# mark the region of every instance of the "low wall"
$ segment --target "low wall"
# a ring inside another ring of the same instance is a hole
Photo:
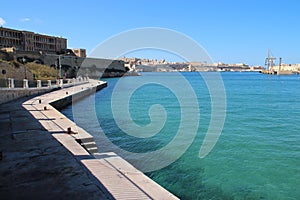
[[[14,89],[2,88],[0,90],[0,104],[2,104],[19,98],[28,96],[37,95],[38,95],[55,90],[55,88],[51,88],[47,87],[47,88],[12,88]]]
[[[54,90],[59,90],[57,89],[72,87],[76,85],[76,86],[87,83],[88,82],[88,78],[80,78],[76,79],[60,80],[62,82],[54,84],[49,87],[48,86],[44,87],[30,87],[33,85],[27,84],[30,86],[26,88],[20,88],[22,82],[13,80],[14,84],[13,83],[14,87],[12,88],[0,88],[0,104],[1,104],[24,97],[29,96],[36,95],[40,95],[44,93],[50,92]],[[96,88],[100,87],[103,88],[101,83],[101,85],[96,87],[95,87],[97,91],[98,89]],[[71,98],[70,102],[67,102],[68,104],[73,102]],[[105,84],[105,88],[107,86],[106,82]],[[37,82],[35,86],[38,86]],[[18,86],[20,87],[15,87]]]

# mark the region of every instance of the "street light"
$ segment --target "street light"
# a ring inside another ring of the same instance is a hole
[[[57,58],[55,62],[56,78],[57,81],[58,77],[58,70],[59,66],[58,68],[59,64],[59,59]]]
[[[59,55],[59,77],[61,80],[61,55]]]
[[[24,78],[27,79],[27,69],[25,64],[26,60],[23,56],[22,61],[24,68]]]
[[[56,75],[56,79],[59,78],[60,80],[61,76],[61,55],[58,55],[58,58],[56,60],[56,71],[57,71]]]
[[[57,67],[56,69],[58,70],[59,78],[60,80],[62,77],[61,72],[62,68],[61,59],[61,55],[58,55],[57,62],[56,68]]]

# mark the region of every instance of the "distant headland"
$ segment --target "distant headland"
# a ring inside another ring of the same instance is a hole
[[[142,58],[127,58],[125,57],[116,59],[114,58],[108,59],[87,57],[85,48],[75,48],[69,49],[67,45],[67,39],[60,36],[54,36],[36,33],[29,31],[12,29],[8,28],[0,27],[0,72],[1,70],[0,79],[3,80],[7,78],[21,79],[29,79],[27,80],[46,78],[44,77],[39,77],[42,68],[52,73],[46,75],[46,77],[53,79],[70,78],[74,78],[79,75],[83,76],[87,76],[91,78],[118,77],[126,75],[139,75],[138,72],[172,72],[181,71],[224,72],[228,71],[235,72],[259,72],[269,74],[300,74],[300,64],[283,64],[280,57],[278,65],[275,64],[275,58],[271,56],[269,51],[266,60],[265,66],[253,66],[243,63],[224,63],[222,62],[210,63],[198,61],[192,62],[168,62],[162,58],[162,60]],[[12,77],[7,77],[9,73]],[[49,69],[44,68],[48,66]]]
[[[230,63],[217,62],[213,63],[199,62],[168,62],[164,59],[160,60],[155,59],[135,58],[129,58],[123,57],[121,60],[125,62],[125,66],[129,68],[138,72],[162,72],[185,71],[196,71],[207,72],[211,71],[216,72],[259,72],[269,74],[275,74],[279,75],[288,74],[300,74],[300,64],[288,64],[282,63],[282,58],[279,58],[279,62],[277,66],[275,63],[275,58],[270,56],[270,52],[265,62],[265,67],[261,66],[253,66],[243,63],[234,63],[228,64]]]

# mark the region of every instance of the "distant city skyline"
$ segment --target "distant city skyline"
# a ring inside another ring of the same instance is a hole
[[[95,0],[82,2],[66,1],[50,1],[46,4],[41,4],[35,1],[30,0],[25,3],[18,3],[7,1],[1,2],[0,26],[59,36],[68,38],[68,48],[86,48],[88,55],[99,44],[114,35],[132,29],[146,27],[160,27],[175,30],[192,38],[204,48],[215,62],[234,63],[246,63],[250,65],[263,65],[269,48],[275,57],[282,57],[284,63],[300,63],[299,49],[300,43],[299,34],[300,24],[299,20],[300,16],[299,12],[300,2],[293,0],[284,1],[264,0],[255,0],[247,1],[231,0],[169,1],[145,0],[115,1]],[[180,57],[161,51],[144,50],[130,53],[125,57],[132,57],[164,59],[168,61],[181,61]]]

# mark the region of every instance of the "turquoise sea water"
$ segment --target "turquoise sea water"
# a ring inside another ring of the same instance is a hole
[[[199,102],[200,114],[199,128],[191,145],[180,158],[168,166],[156,171],[145,173],[152,179],[182,199],[300,199],[300,76],[295,75],[287,76],[270,76],[257,73],[221,73],[226,91],[226,119],[222,133],[216,145],[207,157],[201,159],[197,156],[209,125],[211,112],[210,96],[204,81],[198,73],[184,73],[182,74],[193,88]],[[113,79],[107,79],[108,87],[98,92],[93,96],[88,97],[74,104],[73,109],[79,110],[82,115],[78,124],[96,137],[98,136],[100,131],[104,133],[114,145],[131,152],[142,153],[156,150],[162,148],[171,141],[180,125],[180,104],[173,93],[168,88],[153,83],[145,85],[134,92],[130,99],[129,110],[131,116],[135,123],[144,126],[150,123],[149,109],[152,104],[159,104],[163,106],[167,114],[167,119],[165,124],[158,134],[149,138],[138,138],[125,134],[117,125],[112,114],[111,105],[112,92],[119,78]],[[172,73],[145,73],[141,77],[125,77],[124,89],[140,79],[146,80],[154,76],[178,84]],[[95,99],[94,107],[102,130],[90,122],[87,106]],[[73,120],[71,105],[61,111],[67,116]],[[188,129],[189,124],[183,125]],[[98,146],[100,150],[105,147]]]

